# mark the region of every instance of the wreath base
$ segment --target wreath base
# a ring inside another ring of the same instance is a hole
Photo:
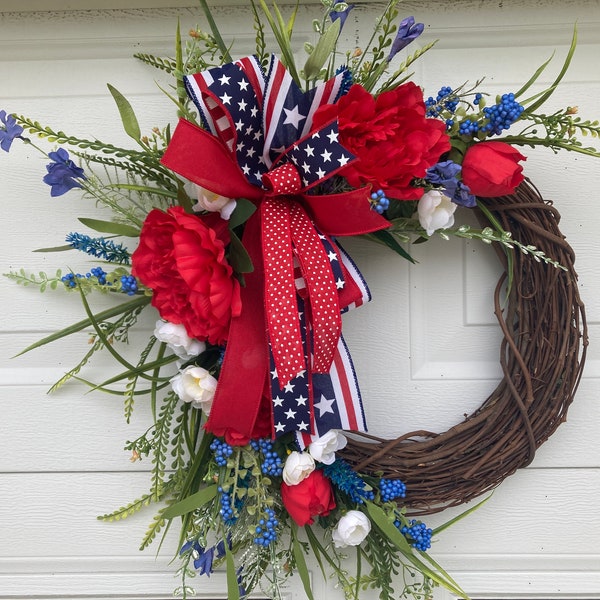
[[[495,249],[505,269],[494,291],[494,312],[503,333],[499,361],[504,376],[496,388],[477,410],[444,433],[414,431],[390,440],[362,433],[349,437],[347,447],[339,453],[358,471],[404,481],[409,492],[403,503],[412,514],[431,514],[469,501],[495,488],[508,476],[531,463],[538,447],[546,441],[564,420],[577,389],[584,365],[588,339],[584,306],[578,292],[574,253],[559,229],[560,215],[550,201],[545,201],[530,182],[526,181],[510,196],[481,199],[504,229],[523,244],[536,247],[565,268],[558,268],[511,249],[512,265],[510,269],[506,253],[500,248]],[[510,270],[512,274],[508,298],[504,299]],[[486,221],[481,212],[479,220]]]

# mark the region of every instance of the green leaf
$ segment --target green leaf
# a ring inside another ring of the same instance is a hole
[[[254,268],[251,259],[241,241],[234,232],[230,232],[230,238],[229,261],[232,267],[236,273],[246,273],[253,272]]]
[[[323,66],[333,51],[337,42],[339,36],[341,24],[341,19],[336,19],[319,38],[318,42],[306,62],[304,68],[304,76],[306,80],[311,80],[317,78]]]
[[[229,228],[233,229],[246,222],[256,210],[256,205],[251,202],[251,201],[244,198],[240,198],[236,200],[236,206],[230,217],[229,224]]]
[[[60,252],[74,249],[72,245],[63,245],[65,246],[50,247],[46,248],[42,248],[33,250],[33,252],[43,253],[56,252]]]
[[[302,582],[306,596],[310,600],[314,600],[311,587],[309,571],[307,565],[303,550],[298,540],[298,527],[294,522],[292,525],[292,534],[293,554],[296,562],[296,566]]]
[[[203,12],[209,24],[213,36],[217,44],[217,45],[223,56],[223,63],[227,63],[232,61],[232,59],[228,49],[221,35],[218,27],[207,4],[206,0],[199,0]]]
[[[175,199],[177,199],[177,192],[161,188],[131,184],[118,183],[114,183],[109,185],[108,187],[124,190],[135,191],[142,193],[146,193],[163,196]]]
[[[237,578],[236,570],[232,553],[227,542],[225,543],[226,563],[227,589],[228,593],[227,596],[228,600],[240,600],[239,586]]]
[[[50,335],[32,344],[14,356],[20,356],[30,351],[67,336],[80,331],[90,326],[93,323],[89,317],[72,325]],[[145,305],[149,304],[151,299],[149,296],[143,296],[130,301],[122,303],[117,306],[95,314],[93,320],[100,322],[118,315]]]
[[[110,84],[106,84],[117,105],[121,118],[125,132],[133,139],[138,142],[140,142],[141,136],[141,132],[137,118],[128,100],[115,88]]]
[[[166,519],[172,519],[190,512],[211,501],[217,495],[217,485],[211,485],[201,490],[170,506],[164,511],[163,516]]]
[[[395,252],[407,260],[414,264],[417,263],[402,247],[390,232],[386,230],[380,230],[369,234],[387,246]]]
[[[126,237],[138,237],[140,233],[139,229],[131,226],[114,222],[88,218],[79,218],[78,220],[83,224],[89,228],[102,233],[125,236]]]

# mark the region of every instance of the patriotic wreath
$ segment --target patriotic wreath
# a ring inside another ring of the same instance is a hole
[[[70,232],[62,249],[77,249],[103,262],[88,272],[33,276],[22,270],[7,275],[21,284],[64,289],[80,296],[86,318],[36,343],[26,351],[87,329],[93,340],[87,355],[52,388],[74,379],[106,393],[123,395],[127,421],[137,399],[151,404],[154,426],[126,445],[134,460],[150,455],[154,467],[148,494],[101,518],[118,521],[154,501],[163,503],[141,545],[145,549],[171,522],[180,521],[181,596],[193,594],[188,579],[226,564],[229,599],[242,598],[259,586],[270,598],[281,598],[281,584],[297,570],[308,598],[313,598],[306,555],[311,553],[324,574],[332,569],[347,598],[358,598],[362,589],[379,588],[381,598],[408,597],[427,598],[438,584],[464,599],[467,595],[427,552],[435,532],[415,516],[469,501],[494,487],[525,463],[563,420],[579,382],[587,343],[585,316],[577,289],[573,252],[558,229],[558,213],[524,178],[518,145],[540,145],[600,157],[600,153],[579,143],[576,133],[599,135],[598,122],[582,121],[572,107],[546,115],[538,112],[564,76],[576,47],[576,35],[557,79],[547,90],[525,97],[547,63],[519,90],[493,99],[467,85],[441,88],[435,97],[424,98],[421,88],[409,80],[408,67],[434,44],[426,44],[394,66],[398,54],[424,31],[410,16],[397,24],[397,3],[390,0],[365,48],[341,54],[336,44],[353,4],[323,0],[323,17],[313,22],[318,39],[301,70],[296,67],[291,42],[295,12],[286,23],[278,8],[252,1],[257,54],[233,60],[205,2],[201,1],[211,32],[193,30],[185,48],[178,31],[175,60],[139,53],[140,60],[174,75],[179,123],[142,136],[132,105],[110,85],[126,132],[138,144],[136,150],[65,135],[26,117],[0,111],[0,148],[8,152],[15,139],[34,145],[25,132],[58,144],[43,179],[55,197],[74,189],[113,211],[113,220],[80,219],[103,238]],[[360,393],[348,347],[341,334],[341,315],[371,299],[367,285],[339,238],[363,235],[412,261],[405,242],[437,235],[477,239],[496,247],[505,271],[495,291],[495,312],[504,335],[501,350],[502,381],[481,408],[444,434],[416,431],[391,441],[367,435]],[[161,316],[134,363],[118,349],[149,305]],[[81,369],[100,350],[109,351],[123,371],[101,382],[86,382]],[[482,229],[454,224],[457,208],[476,211]],[[88,299],[91,292],[107,294],[118,301],[110,308],[94,313]],[[279,45],[280,57],[267,53],[267,26]],[[140,238],[133,253],[113,237]],[[352,574],[344,564],[352,555],[357,565]],[[64,145],[70,146],[80,165],[74,163]]]

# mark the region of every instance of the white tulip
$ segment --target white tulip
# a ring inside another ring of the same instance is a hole
[[[348,439],[336,430],[330,430],[322,436],[313,441],[308,448],[310,455],[317,461],[327,465],[332,464],[335,460],[335,452],[345,447]]]
[[[206,350],[206,343],[189,337],[183,324],[174,324],[161,320],[157,320],[155,328],[154,335],[158,341],[166,343],[171,350],[180,358],[185,359],[197,356]]]
[[[197,199],[197,203],[193,206],[193,210],[197,212],[203,211],[214,212],[220,212],[220,217],[228,221],[232,213],[236,206],[236,200],[225,197],[205,189],[199,186],[195,186]]]
[[[371,522],[365,514],[359,511],[354,510],[350,510],[343,516],[340,519],[335,530],[331,534],[335,547],[358,546],[367,536],[371,529]]]
[[[283,470],[282,476],[285,483],[290,486],[297,485],[314,471],[315,467],[315,462],[313,458],[309,453],[293,451],[287,457]]]
[[[196,408],[202,409],[205,414],[209,415],[217,385],[217,381],[206,369],[192,365],[187,367],[174,377],[170,381],[172,388],[182,401],[190,403]]]
[[[438,190],[430,190],[424,194],[418,202],[417,209],[420,224],[426,231],[427,235],[431,235],[437,230],[452,227],[454,223],[454,215],[457,205],[451,201],[451,199]]]

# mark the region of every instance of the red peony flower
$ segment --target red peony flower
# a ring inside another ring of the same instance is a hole
[[[308,477],[296,485],[292,486],[282,483],[281,488],[281,493],[283,504],[292,518],[299,526],[310,525],[314,523],[313,517],[319,515],[328,515],[336,506],[331,483],[319,469],[311,473]]]
[[[239,315],[241,308],[239,283],[233,276],[233,271],[225,258],[225,242],[219,237],[215,228],[209,227],[204,219],[187,213],[180,207],[172,207],[166,213],[156,208],[149,213],[142,227],[139,245],[132,257],[132,274],[141,280],[143,284],[153,290],[152,303],[158,310],[162,318],[174,324],[183,324],[189,336],[215,344],[222,344],[226,340],[231,317]]]
[[[410,81],[375,98],[361,86],[356,83],[337,103],[319,108],[314,117],[315,127],[338,117],[339,139],[342,145],[359,158],[339,172],[355,188],[370,184],[375,190],[382,189],[388,197],[403,200],[419,199],[425,190],[412,186],[413,179],[424,177],[427,169],[438,162],[442,154],[450,150],[450,143],[444,122],[424,116],[426,112],[421,89]]]
[[[523,168],[518,162],[527,159],[513,147],[506,143],[497,141],[478,142],[467,150],[462,165],[462,179],[464,184],[468,186],[474,195],[482,197],[494,197],[512,194],[516,188],[524,179],[522,172]]]

